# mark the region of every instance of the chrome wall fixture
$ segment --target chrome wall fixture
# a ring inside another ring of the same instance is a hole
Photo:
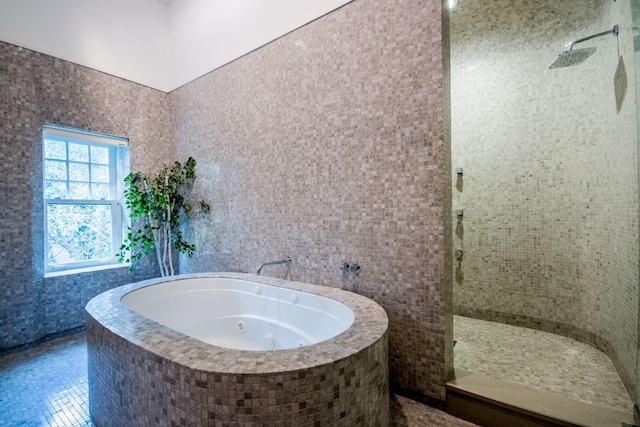
[[[344,273],[346,273],[351,272],[355,274],[359,274],[361,270],[361,267],[356,263],[350,264],[343,260],[339,268]]]
[[[292,261],[291,257],[286,257],[285,259],[277,261],[266,262],[260,265],[258,269],[257,270],[256,275],[261,275],[261,272],[262,268],[268,265],[287,264],[287,267],[290,268]]]

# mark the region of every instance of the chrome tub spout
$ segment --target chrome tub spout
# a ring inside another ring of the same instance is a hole
[[[257,275],[261,275],[261,272],[262,268],[268,265],[285,264],[286,264],[289,268],[293,260],[289,257],[286,257],[288,258],[282,260],[269,262],[264,262],[266,263],[261,264],[257,270]]]

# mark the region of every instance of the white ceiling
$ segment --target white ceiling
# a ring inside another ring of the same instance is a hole
[[[353,0],[97,0],[0,0],[0,40],[28,48],[168,92],[257,48]]]

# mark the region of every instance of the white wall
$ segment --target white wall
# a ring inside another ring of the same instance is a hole
[[[275,0],[268,2],[261,0],[174,0],[168,8],[156,0],[0,0],[0,40],[54,56],[164,91],[168,92],[261,46],[329,12],[352,0]]]
[[[268,2],[261,0],[174,0],[170,7],[169,22],[169,38],[171,43],[172,59],[176,64],[171,69],[170,81],[174,88],[186,83],[243,55],[353,0],[272,0]]]
[[[168,72],[169,59],[168,54],[167,8],[155,0],[0,0],[0,40],[18,45],[165,91],[169,89]]]

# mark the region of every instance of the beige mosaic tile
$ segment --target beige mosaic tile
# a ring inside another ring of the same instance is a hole
[[[451,13],[451,47],[453,210],[463,209],[462,219],[452,214],[454,247],[465,253],[460,260],[454,258],[454,314],[546,330],[593,344],[612,359],[628,390],[635,390],[638,334],[638,168],[636,102],[634,90],[629,88],[621,108],[617,108],[613,80],[620,58],[630,76],[635,67],[630,1],[568,0],[491,0],[461,1]],[[613,28],[613,24],[619,24],[620,37],[601,37],[577,46],[598,48],[583,65],[551,70],[547,68],[570,41]],[[455,174],[455,168],[463,168],[463,175]]]
[[[476,373],[483,374],[496,379],[515,383],[539,390],[546,391],[579,401],[630,413],[634,405],[611,360],[602,352],[587,344],[562,336],[532,329],[458,316],[454,316],[454,335],[456,342],[454,349],[455,367]]]
[[[254,351],[226,349],[190,337],[143,317],[120,303],[120,298],[130,291],[171,279],[154,279],[120,287],[97,296],[87,306],[87,334],[90,411],[95,423],[125,425],[132,422],[142,425],[222,425],[257,426],[261,425],[288,426],[308,425],[321,426],[380,426],[389,423],[388,320],[383,309],[372,301],[356,294],[331,288],[247,274],[209,273],[195,274],[189,277],[229,277],[307,292],[335,299],[348,306],[354,313],[354,322],[346,331],[325,341],[301,348],[272,351]]]
[[[199,161],[199,176],[194,197],[212,200],[213,214],[210,221],[192,221],[198,254],[181,262],[181,272],[220,271],[254,272],[262,262],[292,257],[291,279],[351,290],[375,300],[387,311],[390,322],[390,364],[392,384],[443,401],[445,397],[446,298],[445,240],[449,237],[442,223],[449,208],[445,194],[449,157],[443,139],[442,2],[438,0],[357,0],[169,94],[179,157],[194,155]],[[342,260],[362,266],[359,274],[345,274],[339,269]],[[286,271],[273,267],[264,273],[282,278]]]
[[[194,196],[212,201],[213,213],[208,220],[193,219],[193,239],[199,247],[195,258],[183,261],[183,272],[210,271],[254,271],[260,263],[288,255],[294,260],[290,278],[329,287],[349,289],[378,301],[388,311],[391,322],[390,358],[394,384],[442,401],[445,397],[447,331],[445,321],[445,246],[448,235],[442,223],[450,208],[445,195],[449,157],[443,140],[442,0],[357,0],[171,93],[166,94],[3,42],[0,46],[0,158],[7,169],[0,187],[7,205],[4,212],[0,267],[3,273],[3,327],[0,332],[2,348],[31,342],[42,336],[41,325],[60,327],[83,323],[79,315],[86,298],[114,285],[111,275],[100,273],[44,283],[37,258],[42,249],[39,189],[40,126],[45,122],[130,137],[132,169],[150,171],[174,159],[183,160],[192,154],[198,161],[198,178]],[[344,274],[338,269],[342,260],[362,265],[361,274]],[[82,285],[89,289],[79,295],[73,290]],[[272,268],[268,274],[282,277],[283,272]]]
[[[0,390],[2,394],[3,403],[0,407],[0,415],[3,422],[12,425],[40,425],[44,420],[53,425],[78,426],[93,426],[88,410],[86,333],[82,332],[62,337],[25,351],[0,356]],[[397,395],[391,395],[389,427],[472,427],[470,423],[457,419],[441,411]],[[268,399],[268,404],[272,404],[272,400]]]
[[[153,269],[142,268],[132,276],[124,268],[66,276],[44,278],[44,214],[43,201],[42,124],[52,124],[127,137],[130,142],[131,167],[135,170],[152,170],[173,157],[173,148],[170,143],[168,102],[164,93],[75,64],[0,41],[0,162],[3,166],[0,188],[3,204],[0,220],[0,331],[0,349],[4,349],[35,344],[42,338],[84,325],[84,306],[90,298],[114,286],[151,277]]]
[[[390,427],[473,427],[477,425],[450,415],[445,412],[404,397],[399,395],[391,395],[391,418]]]

